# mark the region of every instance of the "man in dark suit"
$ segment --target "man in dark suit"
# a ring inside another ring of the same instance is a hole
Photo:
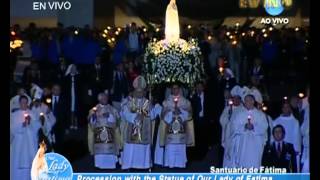
[[[192,107],[193,111],[193,115],[195,132],[195,136],[196,146],[190,151],[190,155],[192,159],[193,158],[197,160],[202,160],[205,156],[208,150],[208,137],[209,127],[208,129],[209,124],[208,111],[208,99],[207,94],[204,90],[204,84],[200,81],[196,86],[196,91],[192,97],[191,100]]]
[[[54,148],[56,152],[61,152],[62,146],[64,141],[64,137],[69,126],[68,125],[67,121],[69,116],[68,115],[67,110],[69,106],[66,106],[67,103],[65,98],[61,95],[61,89],[60,85],[56,84],[54,84],[52,88],[52,93],[51,100],[50,104],[49,104],[53,113],[56,118],[56,123],[53,128],[54,134],[55,134],[56,146]]]
[[[129,84],[126,73],[124,70],[123,64],[121,63],[117,65],[117,69],[115,72],[114,70],[113,85],[111,92],[112,96],[112,104],[119,112],[120,110],[120,104],[122,100],[122,99],[127,97],[129,92]]]
[[[296,155],[293,145],[284,141],[283,140],[285,136],[285,130],[283,126],[282,125],[278,125],[273,128],[273,136],[275,141],[272,144],[268,144],[265,146],[262,161],[262,165],[266,167],[285,168],[287,169],[287,172],[291,172],[295,173],[297,172]]]
[[[101,63],[101,58],[99,57],[97,57],[95,63],[91,66],[89,68],[87,72],[87,78],[89,78],[90,88],[92,92],[92,96],[96,98],[98,94],[105,91],[105,90],[109,90],[109,87],[112,82],[109,82],[107,77],[108,75],[108,71],[107,73],[108,67],[105,66],[105,64]]]

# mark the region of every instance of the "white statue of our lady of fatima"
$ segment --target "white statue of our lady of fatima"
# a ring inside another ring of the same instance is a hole
[[[176,0],[171,0],[167,7],[166,12],[165,29],[165,39],[168,41],[178,41],[180,36],[180,30],[179,23],[178,10],[176,4]]]

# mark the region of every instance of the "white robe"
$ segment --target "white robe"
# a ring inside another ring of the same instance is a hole
[[[285,130],[285,136],[284,141],[289,142],[287,143],[292,143],[294,146],[295,151],[300,153],[301,151],[301,135],[299,123],[297,119],[291,114],[290,116],[286,117],[281,115],[276,119],[274,120],[273,125],[274,126],[279,125],[279,124],[283,126]]]
[[[38,145],[37,143],[37,134],[40,127],[39,122],[35,120],[34,115],[30,110],[24,111],[18,110],[12,114],[12,118],[10,121],[10,135],[11,133],[10,140],[10,174],[11,180],[30,180],[31,176],[30,172],[31,170],[32,162],[36,154]],[[21,124],[24,122],[24,113],[28,113],[31,119],[30,124],[25,127]]]
[[[220,123],[222,127],[222,135],[221,144],[224,148],[224,154],[223,163],[223,167],[227,167],[231,166],[230,151],[231,133],[232,135],[231,128],[231,121],[237,116],[235,115],[245,108],[241,105],[239,106],[233,106],[232,114],[230,120],[229,119],[229,111],[230,107],[228,106],[226,106],[221,116],[220,117]]]
[[[152,166],[151,157],[151,145],[149,144],[133,144],[125,142],[124,144],[123,151],[121,154],[121,161],[122,169],[136,168],[137,169],[147,169],[151,167]],[[124,112],[122,113],[124,120],[130,123],[134,123],[134,121],[136,118],[138,114],[137,113],[133,113],[130,111],[128,106],[124,106]],[[138,99],[138,105],[141,101],[141,99]],[[155,119],[151,116],[151,120]]]
[[[154,163],[159,165],[163,165],[163,158],[164,148],[162,147],[160,147],[160,140],[159,133],[160,133],[158,130],[156,144],[155,148],[154,159]],[[157,115],[159,115],[159,117],[162,110],[162,106],[158,104],[156,104],[152,109],[151,111],[152,117],[156,118]],[[156,128],[155,131],[157,131]]]
[[[165,147],[165,151],[164,156],[165,154],[165,159],[164,166],[171,168],[177,167],[181,168],[185,168],[186,166],[187,161],[186,148],[186,144],[166,144]],[[182,122],[184,122],[188,120],[189,114],[187,111],[180,109],[181,113],[180,115],[179,115],[182,120]],[[165,115],[164,119],[169,125],[173,120],[173,112],[171,111]]]
[[[303,164],[302,169],[302,173],[307,173],[311,172],[309,170],[309,135],[309,105],[307,105],[305,109],[305,112],[304,121],[301,126],[302,141],[303,145],[303,150],[302,154],[301,163]]]
[[[268,125],[264,114],[260,111],[256,109],[252,109],[251,113],[246,108],[237,114],[237,116],[232,120],[231,127],[231,153],[230,151],[232,165],[230,167],[235,167],[252,168],[250,167],[260,168],[265,142],[265,138],[267,131]],[[249,130],[245,129],[245,124],[248,123],[248,116],[250,113],[252,117],[251,122],[254,128],[253,130]]]
[[[232,116],[235,116],[243,106],[241,105],[237,106],[233,106],[232,109],[232,114],[229,121],[229,114],[230,106],[226,106],[223,111],[220,117],[220,124],[222,128],[222,133],[221,142],[223,147],[226,148],[226,144],[230,135],[230,126],[232,118]]]
[[[52,133],[52,129],[56,122],[56,120],[55,116],[54,116],[52,111],[49,111],[49,109],[47,105],[43,103],[38,107],[32,107],[31,111],[32,111],[34,115],[36,120],[39,120],[40,118],[40,113],[44,113],[45,121],[43,126],[40,124],[41,127],[39,128],[42,128],[45,135],[48,139],[50,143],[55,143],[55,138],[53,134]]]
[[[95,154],[94,157],[95,167],[102,169],[114,169],[116,168],[116,164],[118,161],[118,157],[116,155],[112,154]],[[114,116],[110,113],[108,119],[104,119],[106,120],[105,123],[116,123],[116,120]],[[90,118],[91,124],[95,124],[96,122],[93,121],[93,118]]]

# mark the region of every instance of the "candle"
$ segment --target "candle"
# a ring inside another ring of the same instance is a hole
[[[26,113],[24,115],[25,119],[26,118],[30,115]]]
[[[229,36],[230,34],[230,32],[227,32],[226,35]]]
[[[220,67],[219,70],[220,73],[223,73],[224,68],[222,67]]]
[[[11,31],[11,35],[14,36],[17,34],[13,31]]]
[[[270,26],[269,31],[272,31],[274,29],[271,27]]]
[[[44,113],[42,112],[40,112],[40,116],[44,116]]]
[[[232,106],[233,105],[233,101],[231,100],[229,100],[229,105]]]
[[[265,106],[263,106],[262,110],[265,111],[267,111],[267,107]]]
[[[106,33],[107,35],[108,31],[107,28],[106,30],[105,28],[104,33]]]
[[[188,29],[191,29],[193,27],[190,25],[188,25]]]
[[[251,124],[251,120],[252,118],[250,114],[248,116],[248,123]]]
[[[49,98],[47,98],[46,101],[49,105],[51,103],[51,99]]]
[[[265,33],[266,29],[262,29],[262,32]]]
[[[95,107],[93,107],[93,111],[96,112],[97,110],[97,108]]]
[[[74,32],[75,35],[78,35],[78,31],[76,29]]]
[[[147,32],[147,29],[145,28],[142,29],[144,30],[142,31]]]
[[[105,39],[107,36],[106,34],[102,34],[102,35]]]
[[[298,95],[301,99],[302,97],[303,99],[304,95],[303,93],[299,93]]]
[[[208,38],[208,40],[211,40],[212,38],[213,37],[209,35]]]
[[[289,98],[286,96],[282,99],[287,100]]]
[[[237,41],[235,39],[232,43],[232,45],[236,45],[237,43]]]

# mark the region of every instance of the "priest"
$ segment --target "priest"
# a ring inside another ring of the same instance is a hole
[[[268,124],[265,115],[259,110],[255,106],[255,96],[248,93],[244,93],[244,102],[245,108],[237,114],[237,115],[231,122],[231,156],[232,161],[230,166],[235,167],[249,168],[253,167],[256,168],[260,168],[265,142],[266,141],[265,137],[267,132]]]
[[[38,121],[38,126],[40,126],[40,128],[38,134],[38,138],[36,144],[38,144],[43,141],[46,145],[47,143],[47,150],[49,151],[53,151],[53,147],[55,143],[55,136],[52,130],[56,122],[56,119],[49,107],[43,102],[41,102],[42,96],[42,91],[39,89],[35,91],[34,96],[34,100],[31,105],[31,110],[35,117],[36,121]]]
[[[191,104],[182,94],[180,86],[178,84],[174,84],[171,90],[171,94],[163,103],[163,108],[161,116],[160,131],[160,146],[164,146],[164,166],[171,168],[177,167],[180,168],[186,168],[187,158],[186,150],[187,146],[195,146],[194,133],[194,129],[192,117],[192,111]]]
[[[20,96],[19,100],[20,104],[20,108],[13,113],[10,122],[10,180],[30,180],[31,176],[30,174],[31,170],[32,162],[36,154],[38,144],[36,143],[37,139],[37,134],[39,127],[34,115],[29,108],[28,103],[28,98],[25,96]]]
[[[244,109],[241,98],[242,93],[242,89],[241,87],[237,85],[238,86],[233,87],[231,91],[231,94],[232,98],[228,101],[228,106],[226,106],[220,117],[220,122],[222,129],[222,135],[221,144],[224,149],[223,166],[227,167],[231,166],[231,154],[230,143],[231,137],[229,136],[233,133],[230,130],[232,118],[233,119],[236,117],[237,113]]]
[[[293,144],[297,157],[297,161],[298,171],[298,173],[300,169],[299,168],[301,149],[301,133],[299,123],[299,121],[293,116],[290,104],[286,102],[282,105],[282,113],[278,118],[274,120],[273,125],[274,126],[279,125],[279,124],[283,126],[286,132],[286,135],[284,139],[287,142]]]
[[[94,158],[95,166],[100,169],[115,169],[118,161],[119,147],[119,133],[117,124],[117,120],[119,117],[118,113],[115,108],[108,104],[108,95],[104,93],[99,93],[98,98],[99,104],[92,108],[89,113],[88,120],[89,118],[88,133],[88,140],[89,150],[91,154],[94,154]]]
[[[151,109],[150,102],[145,96],[146,81],[142,76],[138,76],[133,83],[134,90],[133,95],[124,106],[123,114],[122,129],[121,135],[123,136],[123,151],[121,161],[122,169],[132,169],[130,168],[139,169],[150,169],[152,165],[151,156],[152,130],[152,118],[150,113]]]

